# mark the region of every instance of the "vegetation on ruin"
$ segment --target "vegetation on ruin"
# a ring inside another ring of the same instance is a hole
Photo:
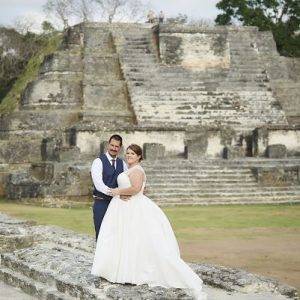
[[[52,53],[57,49],[61,42],[62,38],[62,33],[53,33],[53,34],[41,37],[38,42],[39,45],[38,50],[34,51],[31,57],[25,67],[20,67],[20,75],[15,80],[13,85],[11,89],[7,93],[3,99],[0,104],[0,115],[9,113],[13,111],[17,106],[20,100],[21,93],[25,88],[28,83],[38,78],[40,66],[46,56]],[[33,43],[33,40],[29,40],[28,43],[29,44]],[[33,37],[28,37],[28,39],[33,39]]]
[[[247,26],[257,26],[262,31],[272,31],[279,53],[286,56],[300,57],[300,0],[279,0],[275,1],[271,0],[221,0],[216,5],[217,8],[224,12],[217,16],[215,22],[219,25],[229,25],[237,23]]]
[[[300,232],[300,205],[292,204],[294,205],[256,205],[212,206],[197,206],[167,207],[163,209],[170,221],[179,240],[188,240],[190,241],[202,239],[219,239],[231,237],[238,237],[244,239],[248,239],[258,235],[276,235],[278,228]],[[36,221],[39,224],[51,224],[82,233],[86,233],[90,235],[94,235],[93,220],[93,212],[91,207],[75,208],[52,208],[18,204],[2,200],[0,203],[0,211],[11,215],[17,217]],[[254,229],[268,228],[268,232],[257,230],[248,232],[247,229]],[[221,228],[222,234],[220,232]]]

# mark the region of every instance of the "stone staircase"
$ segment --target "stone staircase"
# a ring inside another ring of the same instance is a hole
[[[114,39],[121,63],[124,75],[128,82],[131,101],[140,127],[162,127],[166,125],[171,126],[220,125],[230,125],[234,128],[241,130],[248,130],[264,124],[287,124],[284,112],[279,108],[271,92],[266,71],[261,65],[257,52],[251,45],[251,37],[249,32],[229,32],[228,39],[230,46],[230,69],[207,69],[203,71],[192,71],[177,65],[160,65],[157,55],[157,51],[153,42],[155,33],[148,28],[143,29],[139,28],[124,32],[114,33]]]
[[[94,26],[92,22],[90,25],[86,25],[83,30],[84,39],[83,56],[83,109],[80,115],[81,119],[81,123],[87,124],[91,123],[103,125],[103,121],[107,123],[112,123],[116,121],[124,125],[132,125],[134,121],[134,114],[130,107],[127,88],[127,83],[124,79],[120,66],[118,54],[115,49],[111,32],[109,26]],[[80,130],[83,130],[81,125]]]
[[[260,59],[268,73],[271,87],[274,95],[279,102],[285,112],[289,125],[300,125],[300,108],[299,104],[300,90],[300,86],[299,82],[300,78],[300,62],[299,58],[289,58],[281,56],[278,54],[272,34],[269,32],[259,32],[257,36],[253,36],[253,40],[256,40],[256,44],[259,51]]]
[[[300,202],[300,189],[299,182],[289,183],[279,183],[259,184],[253,170],[260,168],[271,169],[275,167],[287,169],[300,166],[300,159],[280,160],[258,159],[249,159],[247,160],[234,160],[230,161],[222,160],[170,160],[144,161],[143,163],[147,176],[147,195],[160,205],[203,205],[226,204],[251,204],[284,203]]]
[[[300,107],[299,103],[300,95],[300,83],[298,79],[298,81],[288,80],[272,80],[272,89],[277,99],[279,99],[280,103],[286,114],[289,124],[294,125],[300,125]]]
[[[300,192],[299,179],[300,159],[260,159],[252,158],[240,160],[209,159],[195,160],[190,160],[178,159],[150,160],[144,160],[143,165],[147,175],[147,195],[160,206],[193,205],[253,204],[263,204],[296,203],[300,202]],[[28,172],[22,177],[19,170],[15,170],[16,176],[11,174],[8,195],[10,199],[17,199],[22,198],[30,203],[36,201],[48,206],[66,207],[89,204],[91,200],[90,196],[92,183],[90,177],[91,159],[88,163],[79,161],[67,162],[45,162],[32,164],[27,166]],[[266,177],[268,180],[260,180],[258,170],[267,171],[267,176],[278,171],[283,173],[278,179]]]

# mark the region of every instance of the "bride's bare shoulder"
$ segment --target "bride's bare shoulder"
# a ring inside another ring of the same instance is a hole
[[[143,175],[144,177],[145,173],[145,172],[142,166],[138,165],[136,166],[135,166],[131,168],[127,171],[128,173],[128,175],[141,175],[139,176]]]

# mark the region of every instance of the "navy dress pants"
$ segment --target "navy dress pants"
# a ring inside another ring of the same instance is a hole
[[[111,200],[102,199],[100,200],[95,200],[94,202],[93,211],[94,221],[96,236],[96,240],[98,239],[98,235],[100,230],[101,224],[107,209]]]

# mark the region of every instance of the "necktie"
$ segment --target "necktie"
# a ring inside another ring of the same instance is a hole
[[[115,170],[116,169],[115,162],[117,160],[113,159],[111,160],[112,162],[112,166]]]

